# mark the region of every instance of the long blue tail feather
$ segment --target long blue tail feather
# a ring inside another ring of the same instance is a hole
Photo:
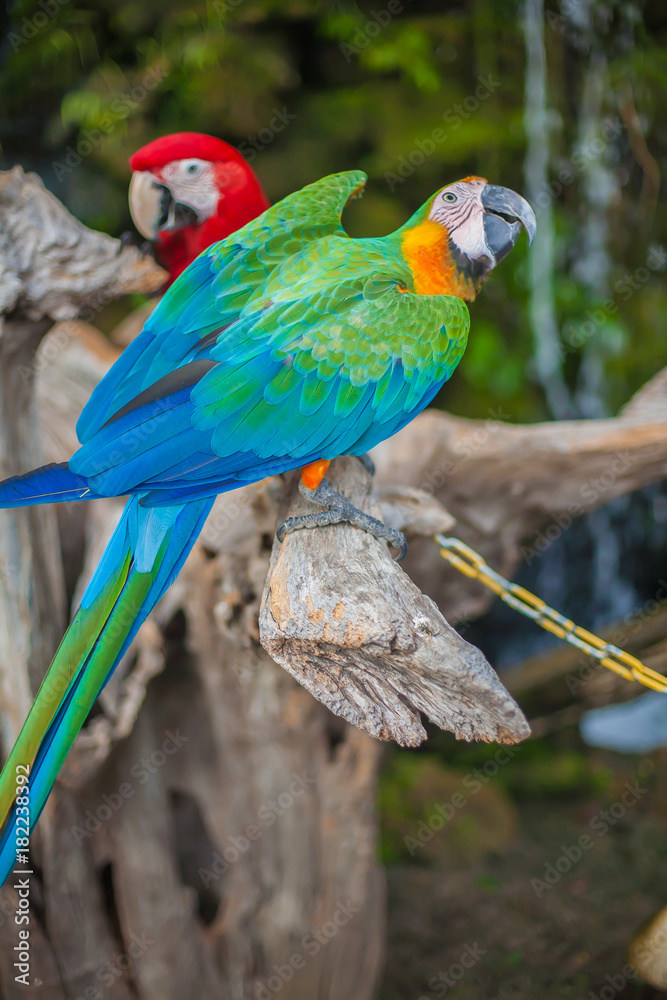
[[[118,597],[106,617],[96,623],[96,637],[88,653],[76,667],[72,679],[42,740],[31,767],[27,788],[30,801],[30,830],[34,829],[59,771],[77,733],[83,724],[97,696],[110,677],[144,620],[175,579],[201,530],[213,503],[213,498],[159,509],[142,507],[138,495],[128,501],[120,521],[84,594],[80,608],[68,632],[91,624],[87,617],[96,613],[93,605],[105,583],[129,564],[129,572]],[[18,828],[16,804],[11,810],[0,836],[0,886],[15,867],[17,834],[24,828]],[[131,607],[132,587],[142,573],[146,580],[146,591],[139,609]],[[91,667],[98,675],[96,683],[90,688]],[[124,596],[130,593],[129,609]]]

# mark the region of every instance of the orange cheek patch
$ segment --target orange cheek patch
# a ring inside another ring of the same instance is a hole
[[[407,264],[413,276],[415,292],[423,295],[446,294],[451,291],[451,265],[447,268],[448,258],[446,242],[446,230],[438,222],[427,220],[408,230],[403,237],[401,248]]]
[[[328,468],[331,463],[330,460],[318,460],[304,467],[301,472],[301,479],[304,485],[307,489],[314,490],[319,486],[327,472]]]

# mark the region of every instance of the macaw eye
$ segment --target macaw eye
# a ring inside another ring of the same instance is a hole
[[[450,192],[443,194],[443,199],[444,201],[452,203],[457,201],[457,196],[454,194]]]
[[[192,162],[187,164],[185,168],[185,173],[190,176],[194,176],[201,172],[201,163]]]

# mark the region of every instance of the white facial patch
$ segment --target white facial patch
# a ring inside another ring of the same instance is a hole
[[[220,194],[216,181],[213,163],[196,158],[171,162],[158,172],[159,179],[169,188],[175,201],[192,208],[197,214],[201,222],[209,218],[216,212]]]
[[[472,261],[485,257],[495,264],[495,259],[486,242],[484,227],[484,208],[481,201],[481,195],[486,183],[483,179],[455,182],[441,191],[434,200],[428,218],[447,227],[450,238],[460,251]]]

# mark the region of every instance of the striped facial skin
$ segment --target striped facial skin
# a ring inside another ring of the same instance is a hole
[[[196,158],[175,161],[154,172],[157,177],[171,192],[174,201],[190,208],[195,212],[199,222],[211,217],[216,210],[220,193],[213,163]]]
[[[508,254],[514,246],[522,229],[526,231],[531,243],[536,231],[536,216],[526,200],[510,189],[490,184],[484,178],[468,177],[445,188],[436,195],[431,205],[429,219],[443,226],[448,234],[450,251],[460,269],[478,282]]]
[[[221,203],[225,198],[235,199],[248,184],[248,168],[234,161],[210,162],[196,157],[172,161],[163,167],[133,172],[129,193],[130,211],[136,227],[147,239],[155,240],[158,234],[173,232],[188,226],[200,226],[219,212]],[[266,206],[263,202],[257,206],[257,214]]]
[[[161,168],[133,172],[129,190],[129,203],[131,215],[138,230],[146,239],[155,240],[159,233],[164,233],[203,223],[216,212],[223,193],[218,185],[221,165],[195,158],[174,161]]]
[[[447,186],[435,196],[429,214],[429,219],[438,222],[446,228],[450,239],[456,248],[470,261],[483,263],[490,269],[496,264],[495,256],[487,242],[484,225],[485,210],[482,201],[482,193],[488,184],[484,178],[470,177]]]

